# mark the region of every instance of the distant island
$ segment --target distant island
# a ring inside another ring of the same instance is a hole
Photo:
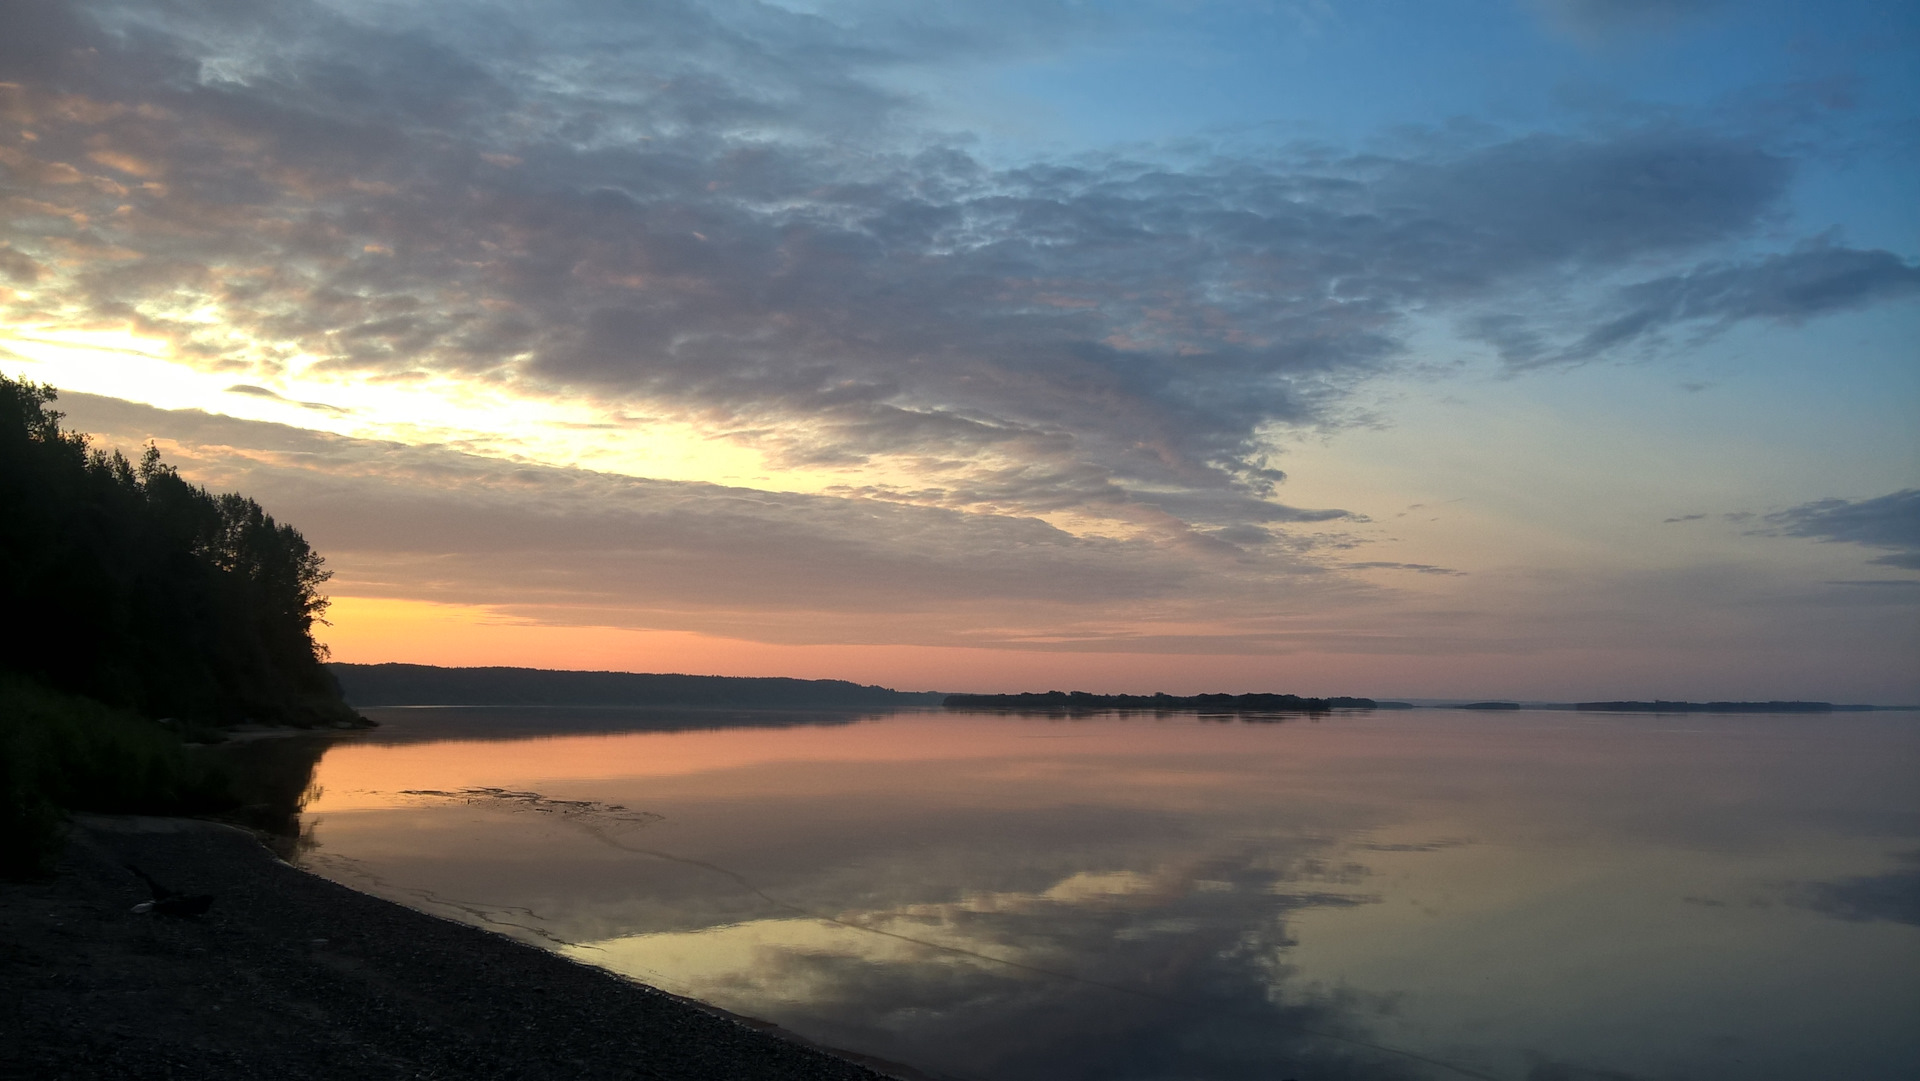
[[[1288,694],[1263,693],[1232,695],[1223,693],[1179,696],[1165,694],[1143,695],[1105,695],[1079,691],[1067,692],[1051,691],[1042,693],[998,694],[954,694],[944,697],[945,707],[964,709],[1006,709],[1036,711],[1136,711],[1285,712],[1322,713],[1337,709],[1411,708],[1403,703],[1380,703],[1368,698],[1348,697],[1309,698]]]
[[[1503,711],[1518,710],[1522,708],[1517,702],[1505,701],[1483,701],[1458,705],[1452,708],[1467,710],[1492,711]]]
[[[1721,701],[1702,703],[1657,700],[1653,701],[1617,701],[1576,703],[1574,709],[1584,711],[1682,713],[1692,712],[1707,713],[1812,713],[1869,711],[1876,707],[1868,705],[1836,705],[1828,702],[1794,701],[1743,702]]]
[[[515,706],[658,707],[687,709],[852,710],[940,704],[941,692],[907,692],[838,680],[554,670],[511,667],[444,667],[414,664],[357,664],[333,662],[327,665],[347,701],[359,708],[387,706]]]

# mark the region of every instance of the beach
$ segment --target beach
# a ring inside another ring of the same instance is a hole
[[[285,864],[244,829],[188,819],[80,816],[55,876],[0,888],[0,1076],[48,1079],[302,1079],[421,1078],[877,1081],[906,1074],[892,1067],[883,1073],[747,1021],[479,929],[441,919],[348,889]],[[154,894],[131,868],[138,868],[171,892],[214,898],[204,915],[175,917],[133,911]]]

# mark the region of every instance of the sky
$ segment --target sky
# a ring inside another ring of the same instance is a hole
[[[0,372],[55,385],[70,426],[127,451],[151,441],[193,481],[251,495],[306,534],[333,570],[327,642],[335,659],[824,677],[934,690],[1258,691],[1415,697],[1920,699],[1920,6],[1685,0],[1125,0],[1094,2],[287,0],[12,0],[0,16]]]

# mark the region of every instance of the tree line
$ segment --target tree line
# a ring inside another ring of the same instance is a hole
[[[255,501],[237,493],[215,494],[186,480],[149,444],[138,461],[91,446],[87,435],[62,428],[54,388],[0,376],[0,606],[13,630],[0,667],[48,687],[150,717],[221,726],[249,721],[310,726],[359,720],[343,701],[312,632],[326,610],[324,562],[296,529],[278,522]]]

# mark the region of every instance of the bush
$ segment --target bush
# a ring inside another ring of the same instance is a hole
[[[180,735],[160,724],[79,696],[56,692],[18,676],[0,676],[0,872],[12,878],[46,872],[60,851],[65,814],[69,811],[159,814],[200,814],[223,809],[234,804],[230,779],[219,765],[185,745]]]

